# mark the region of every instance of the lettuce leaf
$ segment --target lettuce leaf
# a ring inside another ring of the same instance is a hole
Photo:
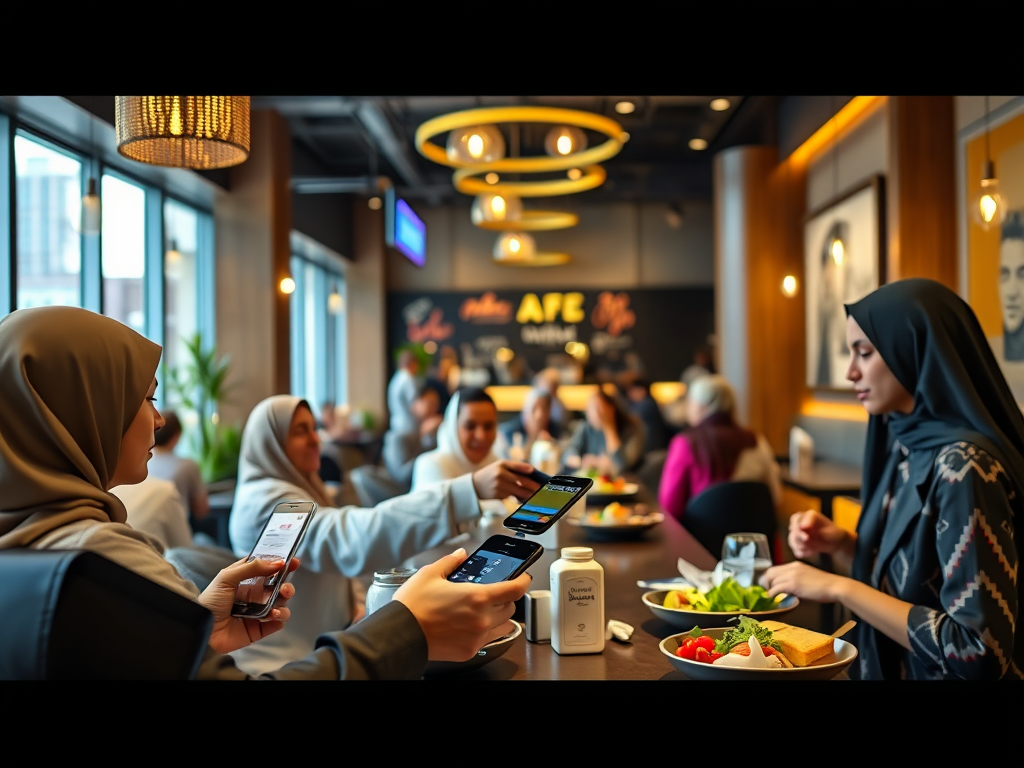
[[[763,647],[769,646],[781,652],[781,647],[773,638],[771,631],[765,628],[757,621],[747,616],[740,616],[738,627],[728,629],[716,643],[715,652],[726,653],[742,643],[746,643],[752,634]]]

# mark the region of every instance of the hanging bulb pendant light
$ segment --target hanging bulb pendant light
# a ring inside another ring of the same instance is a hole
[[[97,190],[96,178],[89,177],[87,190],[81,201],[81,231],[83,235],[98,235],[101,230],[101,202]]]
[[[839,196],[838,174],[838,156],[837,135],[838,129],[836,125],[835,97],[833,95],[833,115],[832,119],[833,127],[832,147],[833,163],[833,202]],[[828,245],[828,251],[837,267],[842,267],[845,256],[846,247],[841,237],[837,227],[836,231]]]
[[[989,97],[985,96],[985,158],[979,190],[972,196],[971,211],[973,221],[987,231],[994,226],[999,226],[1005,221],[1008,205],[999,190],[999,183],[995,171],[994,163],[991,158],[989,144]]]

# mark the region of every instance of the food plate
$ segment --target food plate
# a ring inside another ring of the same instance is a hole
[[[857,657],[858,651],[851,643],[839,638],[835,639],[833,652],[805,667],[757,669],[724,666],[688,660],[675,655],[676,650],[689,633],[680,633],[665,638],[659,645],[660,651],[667,657],[674,668],[693,680],[718,680],[739,681],[781,679],[788,680],[827,680],[835,677],[849,667]],[[717,628],[705,629],[700,627],[705,634],[718,641],[728,628]]]
[[[588,513],[571,515],[566,518],[566,523],[583,529],[588,536],[595,539],[608,541],[615,540],[637,539],[643,536],[646,532],[664,521],[664,515],[659,512],[653,512],[627,519],[610,523],[597,521],[598,514]]]
[[[625,499],[635,497],[639,491],[639,485],[635,483],[626,483],[617,489],[611,483],[601,483],[595,480],[593,485],[587,493],[587,504],[600,504],[607,500]]]
[[[513,644],[522,633],[523,629],[521,624],[513,620],[515,628],[512,632],[486,645],[472,658],[463,662],[449,662],[429,661],[424,675],[428,676],[455,674],[461,674],[480,667],[503,655]]]
[[[683,630],[689,630],[698,625],[702,630],[711,627],[728,628],[735,627],[739,616],[745,615],[760,621],[767,618],[777,619],[799,606],[799,600],[796,596],[788,595],[773,609],[765,611],[740,611],[718,612],[689,610],[664,607],[663,603],[668,590],[658,590],[644,593],[642,599],[645,605],[658,617]]]

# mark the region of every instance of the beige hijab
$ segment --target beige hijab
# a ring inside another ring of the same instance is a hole
[[[124,523],[127,516],[122,502],[106,490],[118,462],[121,439],[136,417],[156,373],[162,348],[116,320],[76,307],[50,306],[17,310],[0,321],[0,549],[26,546],[51,531],[82,519]]]
[[[296,409],[301,405],[309,408],[308,402],[300,397],[289,395],[280,395],[267,398],[259,403],[252,411],[247,419],[242,438],[239,468],[239,477],[234,506],[253,504],[266,505],[268,487],[283,481],[298,487],[320,506],[334,506],[330,493],[317,473],[306,475],[299,472],[285,453],[284,444]]]

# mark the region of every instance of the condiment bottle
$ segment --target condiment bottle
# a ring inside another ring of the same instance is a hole
[[[593,559],[593,549],[589,547],[562,547],[561,558],[550,566],[551,640],[552,648],[561,655],[595,653],[602,652],[605,644],[604,577],[603,567]]]
[[[403,568],[394,568],[374,573],[373,580],[367,591],[365,602],[366,615],[370,614],[391,601],[399,587],[415,573],[417,569]]]

